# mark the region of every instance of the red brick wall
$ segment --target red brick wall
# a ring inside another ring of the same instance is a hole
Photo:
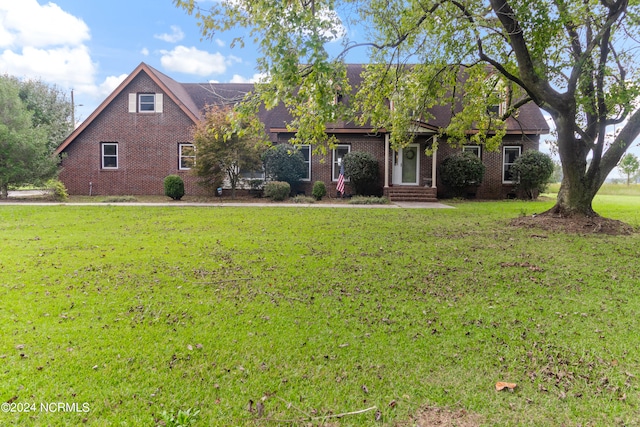
[[[94,120],[63,152],[68,157],[63,159],[60,177],[71,195],[88,195],[91,187],[93,195],[164,195],[163,180],[168,174],[179,174],[185,181],[186,194],[204,194],[204,190],[196,183],[196,179],[187,171],[178,170],[179,143],[192,142],[190,130],[193,123],[189,118],[167,95],[163,96],[163,113],[128,113],[128,94],[137,92],[160,93],[160,89],[145,73],[140,73]],[[101,142],[118,142],[118,169],[113,170],[101,169]]]
[[[379,168],[379,185],[381,190],[384,183],[384,138],[381,134],[375,135],[353,134],[340,134],[336,136],[340,140],[340,145],[349,145],[352,151],[362,151],[370,153],[380,160],[378,164]],[[327,154],[312,153],[311,158],[311,181],[306,181],[301,183],[299,191],[304,192],[307,196],[311,195],[313,183],[316,181],[321,181],[325,183],[327,189],[327,193],[333,197],[337,194],[336,189],[337,181],[332,181],[333,154],[332,150],[327,150]],[[278,143],[285,143],[289,141],[293,135],[291,134],[280,134],[278,137]],[[353,192],[348,182],[345,184],[345,194],[352,194]]]
[[[193,124],[189,118],[167,95],[163,96],[163,113],[128,113],[128,93],[160,93],[160,88],[144,73],[140,73],[94,120],[63,152],[67,157],[62,162],[63,169],[60,176],[71,195],[87,195],[91,191],[93,195],[164,195],[163,180],[168,174],[178,174],[184,179],[186,194],[193,195],[207,194],[197,183],[197,179],[188,171],[179,171],[179,144],[192,141],[190,130]],[[485,179],[477,191],[478,198],[503,198],[513,193],[513,186],[502,184],[502,147],[495,153],[482,149],[482,159],[486,167]],[[379,187],[384,187],[384,135],[338,134],[339,143],[351,146],[351,151],[367,151],[379,159]],[[332,180],[332,150],[324,154],[312,154],[311,180],[302,184],[300,190],[310,196],[314,181],[324,181],[330,195],[336,195],[336,182]],[[420,165],[419,186],[430,185],[432,158],[423,153],[430,143],[430,137],[420,137],[416,140],[420,145]],[[101,145],[104,141],[118,143],[118,170],[107,170],[101,168]],[[521,145],[523,150],[538,149],[539,138],[526,139],[521,136],[506,136],[504,145]],[[460,150],[441,141],[437,154],[438,163]],[[389,154],[389,183],[393,181],[393,153]],[[277,142],[287,142],[292,134],[280,134]],[[446,189],[438,182],[439,197],[446,196]],[[351,195],[352,191],[347,182],[346,193]]]
[[[477,188],[476,197],[487,199],[499,199],[506,198],[515,193],[514,185],[502,183],[503,150],[501,145],[497,151],[487,151],[483,146],[481,153],[482,160],[486,167],[483,183]],[[338,138],[341,144],[351,145],[351,151],[368,151],[379,159],[380,187],[384,186],[384,135],[361,135],[339,134]],[[336,195],[336,182],[332,180],[332,153],[329,149],[326,155],[318,154],[312,154],[311,181],[302,183],[301,189],[307,196],[311,194],[313,182],[318,181],[323,181],[327,187],[327,192],[332,195]],[[420,165],[419,186],[430,186],[432,174],[432,157],[425,154],[425,150],[431,146],[431,137],[417,137],[415,142],[419,144]],[[509,135],[504,138],[503,145],[516,146],[522,147],[522,151],[529,150],[537,150],[539,146],[539,136],[525,137],[521,135]],[[448,157],[463,150],[458,147],[454,147],[441,140],[437,153],[437,160],[438,164]],[[438,197],[448,197],[447,190],[438,178]],[[389,183],[392,184],[393,170],[393,153],[389,154]],[[278,143],[288,142],[292,135],[290,134],[280,134]],[[352,194],[351,190],[347,182],[346,189],[346,194]]]
[[[503,145],[501,145],[497,151],[489,151],[482,147],[481,157],[486,169],[482,184],[477,189],[476,197],[484,199],[500,199],[510,197],[515,193],[515,186],[512,184],[503,184],[502,179],[503,157],[503,146],[518,146],[522,147],[522,152],[529,150],[538,150],[539,146],[539,136],[507,135],[503,140]],[[446,158],[463,150],[458,147],[453,147],[445,142],[440,142],[437,156],[438,164]],[[446,187],[438,180],[438,198],[450,196]]]

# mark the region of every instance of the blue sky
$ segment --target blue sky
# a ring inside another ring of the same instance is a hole
[[[140,62],[145,62],[181,82],[250,82],[256,78],[255,64],[256,52],[251,46],[232,49],[229,45],[234,35],[225,33],[212,40],[202,40],[195,19],[173,5],[170,0],[0,0],[0,73],[26,78],[36,78],[55,85],[69,94],[73,88],[78,120],[85,119]]]

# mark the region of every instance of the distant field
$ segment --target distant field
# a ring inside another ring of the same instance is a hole
[[[509,218],[545,211],[554,201],[457,202],[454,210],[285,208],[271,207],[18,206],[0,205],[0,378],[1,426],[154,426],[163,412],[200,411],[195,426],[253,426],[332,425],[336,426],[413,425],[409,418],[425,405],[467,411],[489,426],[638,425],[640,406],[640,271],[637,267],[640,236],[569,235],[509,227]],[[595,200],[598,213],[640,226],[638,198],[604,195]],[[494,390],[498,380],[518,384],[514,392]],[[333,415],[368,410],[339,418]]]
[[[640,184],[631,184],[628,186],[625,184],[613,184],[607,183],[603,185],[598,193],[600,195],[609,195],[632,196],[640,196]],[[561,184],[555,183],[549,186],[548,193],[557,193]]]

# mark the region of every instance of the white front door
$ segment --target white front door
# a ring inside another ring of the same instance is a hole
[[[409,145],[393,153],[393,185],[419,185],[420,157],[419,144],[409,144]]]

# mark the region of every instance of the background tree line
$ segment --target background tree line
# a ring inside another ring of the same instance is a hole
[[[56,86],[50,86],[39,80],[21,80],[15,77],[4,75],[0,77],[0,198],[7,198],[9,186],[32,185],[39,185],[57,176],[60,158],[52,155],[55,149],[73,129],[72,116],[72,106],[65,93]]]

